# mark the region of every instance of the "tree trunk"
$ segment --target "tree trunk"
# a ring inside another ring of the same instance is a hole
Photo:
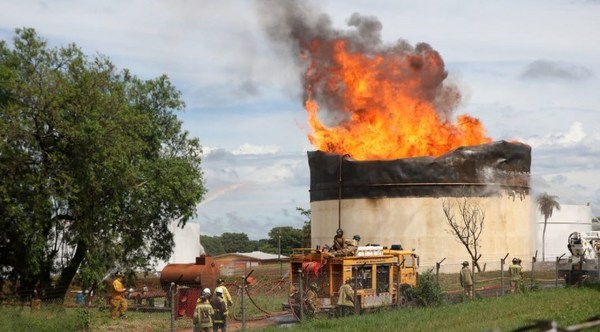
[[[546,216],[545,215],[543,231],[542,246],[542,261],[545,262],[545,236],[547,221],[548,217]]]
[[[79,268],[84,259],[87,252],[87,245],[83,240],[78,241],[76,252],[73,257],[67,266],[63,269],[59,279],[56,286],[55,290],[52,295],[55,299],[64,299],[69,287]],[[50,298],[50,294],[48,297]]]

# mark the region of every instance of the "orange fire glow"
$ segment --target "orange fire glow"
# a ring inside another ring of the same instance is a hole
[[[305,76],[306,99],[305,105],[312,130],[308,140],[318,149],[323,151],[349,155],[356,160],[386,160],[419,156],[438,156],[460,146],[468,146],[490,142],[480,121],[468,115],[460,115],[453,121],[451,113],[460,101],[460,94],[457,87],[444,82],[447,75],[443,61],[437,52],[426,44],[417,45],[414,49],[392,49],[373,51],[355,50],[349,47],[346,40],[340,38],[329,40],[313,40],[303,56],[310,61]]]

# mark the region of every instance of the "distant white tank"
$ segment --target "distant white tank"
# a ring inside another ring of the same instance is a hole
[[[548,218],[545,237],[545,247],[542,251],[544,221],[544,217],[540,212],[538,206],[533,206],[536,214],[535,218],[537,225],[537,238],[536,249],[538,251],[540,261],[543,250],[545,253],[545,260],[554,262],[556,258],[562,255],[569,254],[567,243],[568,236],[573,232],[585,232],[594,230],[592,220],[592,210],[590,205],[574,205],[560,204],[560,210],[553,210],[552,216]]]
[[[451,234],[442,204],[452,204],[465,198],[471,204],[476,205],[485,213],[484,226],[480,239],[481,262],[499,262],[508,252],[513,257],[529,257],[533,251],[535,238],[529,182],[531,158],[531,148],[525,144],[500,141],[488,144],[459,148],[437,158],[429,157],[409,158],[386,161],[357,161],[345,156],[317,151],[307,153],[311,172],[311,230],[313,246],[331,245],[337,228],[343,229],[345,238],[358,233],[361,237],[360,245],[373,244],[389,247],[395,244],[407,249],[414,249],[419,254],[422,267],[431,266],[445,258],[447,264],[452,265],[458,270],[462,261],[470,259],[464,246]]]

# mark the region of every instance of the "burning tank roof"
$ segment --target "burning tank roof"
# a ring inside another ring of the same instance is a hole
[[[402,197],[423,196],[488,196],[498,194],[502,189],[522,193],[528,193],[531,161],[531,147],[523,143],[515,142],[498,141],[491,143],[458,148],[438,157],[419,157],[390,160],[379,160],[357,161],[348,156],[320,151],[308,151],[308,158],[311,175],[310,194],[310,201],[352,198]]]

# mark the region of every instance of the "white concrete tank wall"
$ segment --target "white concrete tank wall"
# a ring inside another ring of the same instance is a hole
[[[565,257],[570,255],[567,246],[568,237],[572,232],[581,231],[593,231],[592,216],[592,210],[590,205],[562,205],[560,210],[554,210],[552,216],[548,219],[545,238],[545,261],[553,261],[559,256],[565,253]],[[542,261],[542,242],[544,223],[544,217],[536,206],[535,217],[537,226],[536,249],[538,252],[538,260]]]
[[[444,200],[451,202],[457,198],[408,197],[404,198],[346,199],[341,201],[341,209],[337,200],[311,202],[311,221],[312,245],[331,245],[338,225],[338,211],[341,210],[341,224],[345,237],[351,237],[355,234],[361,235],[361,245],[373,243],[389,247],[393,244],[401,244],[404,249],[414,249],[420,257],[421,266],[435,266],[436,262],[446,258],[445,264],[452,265],[458,271],[460,262],[471,259],[465,248],[451,232],[442,207]],[[531,257],[535,240],[530,195],[518,196],[501,196],[467,198],[480,206],[485,213],[484,228],[480,239],[482,256],[480,262],[499,262],[508,253],[513,257]]]

